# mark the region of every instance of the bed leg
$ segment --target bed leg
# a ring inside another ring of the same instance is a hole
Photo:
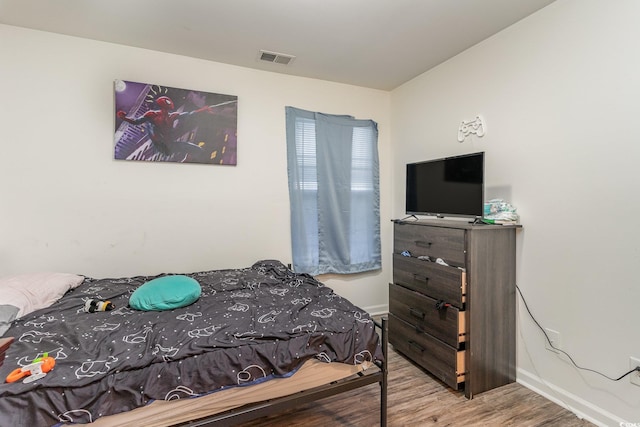
[[[388,382],[387,384],[388,368],[387,370],[388,362],[388,323],[387,325],[388,320],[385,316],[382,319],[382,332],[382,347],[384,359],[383,368],[383,375],[381,385],[381,397],[380,420],[381,427],[386,427],[387,423],[387,390]]]

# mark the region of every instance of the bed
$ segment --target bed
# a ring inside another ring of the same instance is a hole
[[[135,424],[135,417],[146,425],[231,425],[284,410],[296,405],[375,383],[380,384],[380,424],[386,426],[386,322],[375,323],[369,315],[309,275],[295,273],[278,261],[265,260],[243,269],[216,270],[180,275],[143,276],[101,279],[85,278],[70,286],[59,300],[12,320],[2,337],[13,337],[14,341],[6,351],[4,364],[0,368],[0,378],[5,378],[16,369],[44,356],[53,357],[56,365],[46,376],[30,382],[17,381],[0,385],[0,425],[31,426],[93,423],[106,426]],[[128,305],[137,290],[155,279],[186,277],[199,283],[200,293],[196,301],[183,307],[160,310],[135,310]],[[109,311],[89,311],[87,301],[110,301],[113,305]],[[382,329],[381,339],[375,327]]]

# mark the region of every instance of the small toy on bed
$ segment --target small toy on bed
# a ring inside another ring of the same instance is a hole
[[[85,312],[91,313],[99,311],[110,311],[114,309],[115,305],[109,301],[103,301],[92,299],[90,299],[85,302],[84,309]]]
[[[55,367],[55,359],[49,356],[46,352],[43,357],[35,359],[31,364],[16,369],[9,374],[6,379],[6,383],[12,383],[22,379],[24,383],[29,383],[42,378]]]

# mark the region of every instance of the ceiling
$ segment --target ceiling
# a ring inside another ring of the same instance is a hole
[[[0,0],[0,23],[182,55],[262,70],[313,78],[384,90],[391,90],[553,2],[549,0],[57,0]],[[295,56],[288,65],[258,60],[260,49]]]

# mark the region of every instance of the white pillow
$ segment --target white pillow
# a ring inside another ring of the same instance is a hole
[[[80,285],[85,280],[83,276],[67,273],[61,273],[43,272],[18,275],[0,278],[0,305],[11,305],[18,308],[17,319],[36,310],[47,307],[59,300],[67,291]]]
[[[12,305],[4,305],[0,304],[0,336],[1,338],[11,325],[11,324],[16,318],[18,312],[18,308]],[[2,360],[2,356],[0,354],[0,364]]]

